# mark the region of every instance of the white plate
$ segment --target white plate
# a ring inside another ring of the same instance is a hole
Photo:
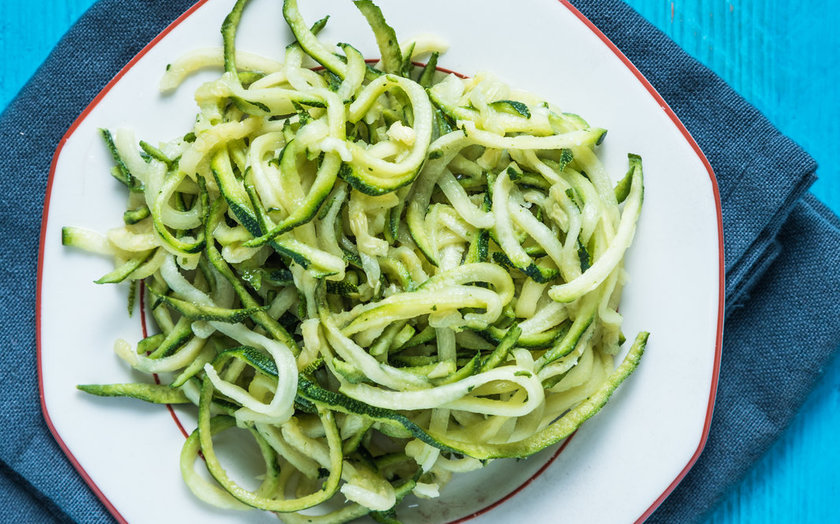
[[[452,47],[439,64],[467,75],[489,70],[513,85],[533,91],[610,132],[600,154],[615,179],[625,173],[627,152],[639,153],[644,159],[647,192],[637,235],[626,264],[630,277],[622,305],[628,337],[643,329],[652,333],[646,354],[637,372],[623,385],[605,409],[582,427],[561,453],[555,448],[525,461],[498,461],[488,470],[461,477],[445,488],[443,498],[431,502],[409,501],[400,514],[408,522],[448,521],[479,512],[476,522],[555,522],[560,514],[565,522],[630,522],[644,518],[659,504],[697,459],[708,431],[716,384],[721,342],[723,268],[719,199],[711,167],[676,117],[640,74],[601,33],[568,4],[554,0],[519,1],[513,14],[504,0],[427,0],[420,9],[405,9],[405,3],[383,0],[381,6],[400,37],[430,32],[446,37]],[[138,340],[142,334],[139,320],[125,315],[125,287],[94,285],[93,280],[110,270],[110,261],[61,247],[60,232],[64,224],[104,230],[119,224],[125,193],[108,176],[111,161],[96,128],[134,127],[138,137],[151,141],[182,135],[194,119],[193,89],[216,72],[195,75],[174,96],[160,97],[156,86],[166,64],[190,48],[221,45],[218,29],[233,0],[201,1],[140,53],[80,116],[57,149],[44,216],[39,274],[39,367],[44,414],[53,433],[80,473],[118,519],[130,522],[172,522],[275,521],[273,517],[256,512],[244,514],[213,510],[198,502],[183,485],[178,469],[178,456],[184,437],[177,420],[190,431],[195,425],[191,414],[129,400],[95,398],[76,391],[75,384],[140,380],[111,352],[114,339]],[[282,23],[279,0],[254,0],[245,11],[237,47],[275,57],[292,38]],[[349,2],[304,1],[302,10],[307,20],[333,15],[323,36],[326,40],[351,42],[369,56],[378,56],[374,41],[361,17]]]

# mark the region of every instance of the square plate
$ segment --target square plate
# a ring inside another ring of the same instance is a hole
[[[442,522],[474,518],[482,522],[554,522],[559,511],[568,522],[630,522],[646,518],[683,477],[699,455],[708,434],[719,368],[723,313],[723,267],[720,204],[715,177],[705,157],[666,103],[623,55],[569,3],[555,0],[526,0],[513,5],[503,0],[430,0],[412,11],[404,3],[382,0],[381,8],[402,39],[427,32],[441,35],[452,45],[439,65],[469,75],[488,70],[512,85],[538,94],[610,132],[599,153],[613,179],[625,173],[628,151],[644,158],[647,193],[635,240],[625,260],[630,279],[623,294],[624,333],[652,332],[640,369],[618,391],[609,404],[565,443],[524,461],[497,461],[484,470],[456,477],[437,500],[404,502],[400,516],[407,522]],[[191,77],[172,95],[160,96],[156,85],[167,64],[190,49],[221,45],[218,29],[233,0],[201,0],[140,52],[90,104],[58,145],[48,186],[42,230],[38,288],[38,356],[43,411],[50,429],[77,469],[118,520],[132,522],[276,522],[274,515],[223,511],[207,507],[190,494],[179,475],[178,458],[186,430],[196,427],[193,413],[127,400],[93,398],[75,390],[75,384],[148,380],[123,364],[111,351],[114,339],[138,340],[143,334],[140,319],[126,316],[124,286],[97,286],[91,282],[112,268],[110,261],[61,247],[61,226],[72,225],[103,231],[117,225],[124,208],[124,193],[108,176],[111,160],[96,129],[129,126],[145,140],[169,139],[191,128],[196,109],[191,95],[199,84],[219,74],[205,71]],[[237,48],[276,57],[292,38],[282,21],[279,1],[253,0],[244,12]],[[332,14],[322,39],[353,42],[367,57],[379,54],[365,21],[349,2],[306,1],[301,8],[307,21]]]

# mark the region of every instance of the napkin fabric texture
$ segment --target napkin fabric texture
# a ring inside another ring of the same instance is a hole
[[[821,370],[840,343],[840,317],[836,301],[840,284],[840,221],[805,190],[813,182],[816,163],[716,76],[619,0],[572,0],[575,5],[628,56],[671,106],[705,153],[717,176],[722,202],[725,246],[727,319],[716,408],[707,445],[697,464],[651,518],[650,522],[697,522],[703,520],[719,501],[782,432],[820,376]],[[6,346],[0,354],[0,378],[4,386],[0,402],[5,418],[0,437],[0,522],[110,522],[114,520],[77,474],[48,431],[39,404],[35,349],[35,295],[39,232],[47,178],[54,149],[70,125],[109,80],[150,40],[192,4],[192,0],[100,0],[80,19],[0,117],[0,226],[3,232],[0,253],[0,331]]]

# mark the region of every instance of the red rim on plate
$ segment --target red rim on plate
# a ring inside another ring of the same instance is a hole
[[[720,197],[717,182],[712,167],[694,139],[664,99],[631,62],[598,28],[567,0],[557,0],[592,31],[620,60],[657,102],[699,158],[708,173],[714,196],[717,222],[719,265],[718,308],[714,363],[706,413],[701,439],[695,451],[687,463],[677,476],[643,513],[636,520],[637,524],[646,520],[679,484],[698,459],[708,438],[713,412],[720,366],[724,316],[724,286],[723,229]],[[112,515],[120,522],[128,522],[94,482],[69,449],[52,423],[45,401],[41,354],[41,304],[44,249],[52,188],[58,159],[68,139],[119,80],[150,50],[162,39],[209,0],[199,0],[144,47],[97,95],[73,123],[64,135],[55,150],[48,177],[40,235],[36,295],[36,350],[40,403],[47,426],[60,447],[79,474]],[[484,514],[507,501],[526,487],[549,467],[563,450],[572,437],[569,437],[559,446],[550,459],[522,484],[499,500],[473,513],[455,520],[449,524],[462,523]],[[176,424],[182,433],[186,432],[171,406],[167,406]],[[145,334],[146,325],[143,317],[143,329]]]

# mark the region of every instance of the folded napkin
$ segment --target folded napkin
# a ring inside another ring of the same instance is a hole
[[[695,467],[651,518],[655,522],[689,522],[702,520],[724,494],[764,452],[792,418],[840,340],[840,315],[836,314],[840,275],[840,224],[835,216],[811,196],[802,196],[814,178],[815,162],[720,80],[619,0],[578,0],[572,2],[626,54],[669,103],[707,155],[718,178],[722,201],[725,242],[727,318],[717,405],[706,449]],[[54,148],[75,118],[119,69],[163,28],[191,5],[193,0],[99,0],[68,33],[0,118],[0,182],[2,245],[0,252],[0,332],[7,345],[0,354],[0,375],[4,386],[0,404],[6,417],[0,435],[0,522],[112,522],[112,518],[76,473],[47,430],[40,411],[35,358],[35,291],[39,230],[47,177]]]
[[[669,104],[701,147],[716,173],[721,197],[724,234],[726,278],[726,322],[716,405],[708,441],[701,457],[678,487],[652,516],[648,522],[683,523],[702,521],[785,429],[821,375],[824,366],[840,344],[840,317],[837,304],[840,297],[840,221],[811,195],[802,196],[815,178],[816,163],[714,74],[692,58],[632,10],[616,0],[572,0],[575,5],[624,52]]]

